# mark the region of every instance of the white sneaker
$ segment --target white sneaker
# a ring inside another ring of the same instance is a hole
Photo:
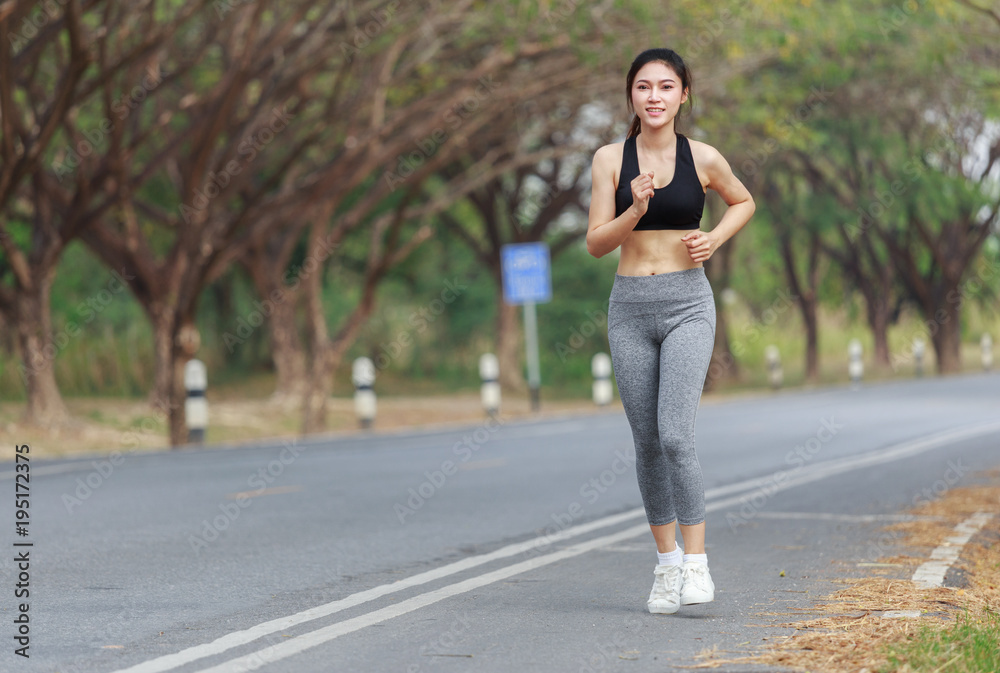
[[[683,585],[680,594],[680,605],[686,605],[704,603],[714,601],[714,585],[707,566],[697,561],[686,561],[682,566]]]
[[[647,604],[649,612],[655,614],[674,614],[680,607],[680,594],[683,582],[682,567],[675,565],[657,565],[654,569],[654,583]]]

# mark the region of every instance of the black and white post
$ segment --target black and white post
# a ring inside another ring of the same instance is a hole
[[[205,364],[197,359],[191,359],[185,364],[184,377],[184,383],[186,391],[185,408],[185,417],[188,430],[188,443],[195,444],[203,444],[205,440],[205,434],[208,421],[208,414],[207,401],[205,396],[207,385],[207,374]]]
[[[373,387],[375,376],[375,367],[373,361],[366,357],[360,357],[354,360],[352,367],[352,380],[355,387],[354,401],[356,414],[361,427],[366,429],[371,427],[376,415],[376,397]]]
[[[481,379],[481,398],[484,410],[488,416],[495,417],[499,412],[501,401],[501,388],[499,382],[499,364],[497,356],[492,353],[484,353],[479,360],[479,371]]]
[[[613,389],[611,381],[612,367],[612,363],[609,355],[602,352],[594,355],[592,359],[592,373],[594,378],[592,390],[593,398],[594,403],[599,406],[605,406],[611,403],[613,396]]]
[[[915,337],[913,343],[913,353],[915,361],[915,375],[918,377],[923,377],[924,373],[925,342],[920,337]]]
[[[769,380],[771,387],[776,390],[780,388],[783,382],[783,369],[780,356],[780,351],[776,345],[770,344],[765,349],[765,359],[767,364]]]
[[[849,359],[848,370],[851,381],[854,386],[859,386],[863,375],[864,366],[862,357],[863,353],[863,349],[862,345],[858,339],[851,339],[848,345],[848,351]]]

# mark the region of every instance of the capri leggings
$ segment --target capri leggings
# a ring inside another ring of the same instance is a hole
[[[695,420],[713,349],[716,319],[713,291],[702,266],[650,276],[624,276],[616,274],[609,300],[608,333],[613,368],[621,399],[633,434],[638,482],[648,521],[652,525],[663,525],[676,521],[683,525],[694,525],[705,521],[704,485],[702,473],[695,449]]]

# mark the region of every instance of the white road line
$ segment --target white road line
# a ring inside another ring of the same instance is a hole
[[[607,517],[566,529],[548,536],[542,536],[510,545],[486,554],[471,557],[388,584],[381,585],[289,616],[275,619],[244,630],[231,633],[205,644],[192,647],[177,653],[159,657],[114,673],[159,673],[171,670],[196,660],[221,653],[232,648],[246,644],[269,634],[294,627],[299,624],[321,618],[393,593],[443,578],[497,560],[521,554],[602,528],[631,520],[645,514],[641,507],[620,514]]]
[[[883,612],[879,617],[883,619],[893,619],[916,618],[921,617],[921,610],[898,610],[896,611],[889,611]]]
[[[568,548],[509,566],[428,592],[424,593],[388,607],[331,625],[203,670],[198,673],[235,673],[251,671],[325,643],[336,638],[408,613],[448,598],[477,589],[503,579],[628,539],[650,533],[647,524],[641,524],[619,532],[577,544]]]
[[[330,615],[393,593],[453,575],[490,562],[524,553],[600,529],[644,516],[644,509],[641,507],[502,548],[487,554],[471,557],[389,584],[382,585],[285,617],[278,618],[241,631],[230,633],[211,642],[152,659],[113,673],[163,673],[197,660],[224,652],[275,632]],[[960,440],[1000,431],[1000,423],[990,423],[941,432],[921,439],[911,440],[866,454],[807,466],[798,471],[782,486],[781,490],[821,479],[854,469],[909,457]],[[713,512],[740,504],[745,494],[758,490],[766,480],[755,478],[706,491],[706,512]],[[722,500],[708,501],[719,495],[739,491],[741,486],[744,493]],[[649,529],[643,524],[636,529]]]
[[[40,476],[50,474],[54,474],[78,470],[95,470],[91,464],[85,464],[81,462],[73,462],[75,463],[57,464],[58,465],[32,467],[30,471],[30,476]],[[10,471],[0,472],[0,479],[13,479],[18,472],[15,469]]]
[[[871,522],[883,522],[887,521],[898,522],[920,520],[936,520],[940,517],[919,517],[911,515],[854,515],[823,513],[799,512],[760,512],[755,515],[759,518],[787,520],[814,520],[856,522],[864,523]]]
[[[786,471],[787,481],[779,486],[769,485],[766,489],[772,492],[778,492],[864,467],[868,467],[914,456],[927,451],[959,441],[1000,431],[1000,422],[991,422],[941,432],[921,438],[907,441],[868,453],[806,466],[798,469]],[[758,488],[763,490],[769,481],[765,479],[757,479]],[[746,493],[730,499],[734,504],[742,501]],[[731,486],[719,490],[732,490]]]
[[[557,434],[566,434],[588,430],[589,426],[571,418],[538,426],[526,426],[518,425],[497,427],[500,433],[496,437],[506,440],[528,439]],[[463,434],[474,433],[481,425],[427,431],[427,434],[445,434],[450,436],[444,441],[429,442],[423,437],[414,438],[411,443],[395,444],[389,445],[385,448],[412,450],[439,448],[455,441],[460,441]],[[36,476],[55,474],[77,470],[90,471],[94,469],[92,462],[108,459],[104,454],[93,454],[89,459],[54,465],[34,465],[56,459],[38,459],[33,465],[30,474]],[[373,441],[384,441],[392,439],[392,433],[381,433],[374,435],[338,435],[306,441],[298,440],[298,448],[319,446],[333,440],[342,440],[346,442],[355,440],[365,445]],[[191,452],[186,458],[204,457],[215,458],[215,449],[226,450],[243,446],[253,449],[269,449],[281,446],[280,438],[246,445],[214,445],[206,451]],[[16,470],[0,471],[0,480],[13,478],[18,474]],[[154,449],[147,453],[142,453],[134,455],[156,455],[163,452],[159,449]],[[411,434],[416,432],[412,429],[403,429],[398,434]],[[457,435],[457,440],[449,435]]]
[[[922,564],[913,574],[912,581],[918,585],[925,588],[943,587],[944,578],[951,565],[958,559],[964,546],[992,517],[992,513],[986,512],[978,512],[961,523],[955,529],[956,535],[949,537],[931,553],[930,560]]]
[[[584,431],[589,429],[588,425],[576,420],[568,420],[556,424],[552,423],[536,426],[507,426],[501,422],[491,430],[485,427],[484,423],[474,426],[456,428],[449,431],[448,436],[435,441],[429,441],[423,438],[417,438],[408,443],[400,444],[388,444],[385,448],[395,450],[410,450],[433,449],[459,443],[466,437],[484,429],[489,432],[490,442],[515,440],[524,439],[528,440],[538,437],[553,435],[560,435]],[[380,438],[377,436],[363,438],[370,441]]]

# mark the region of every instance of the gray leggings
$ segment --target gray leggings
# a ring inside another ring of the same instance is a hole
[[[648,521],[652,525],[662,525],[677,521],[683,525],[694,525],[705,521],[704,485],[701,468],[695,452],[695,423],[698,408],[713,349],[716,319],[713,291],[702,266],[674,272],[645,276],[624,276],[616,274],[609,300],[608,332],[613,368],[620,395],[634,438],[638,482]]]

